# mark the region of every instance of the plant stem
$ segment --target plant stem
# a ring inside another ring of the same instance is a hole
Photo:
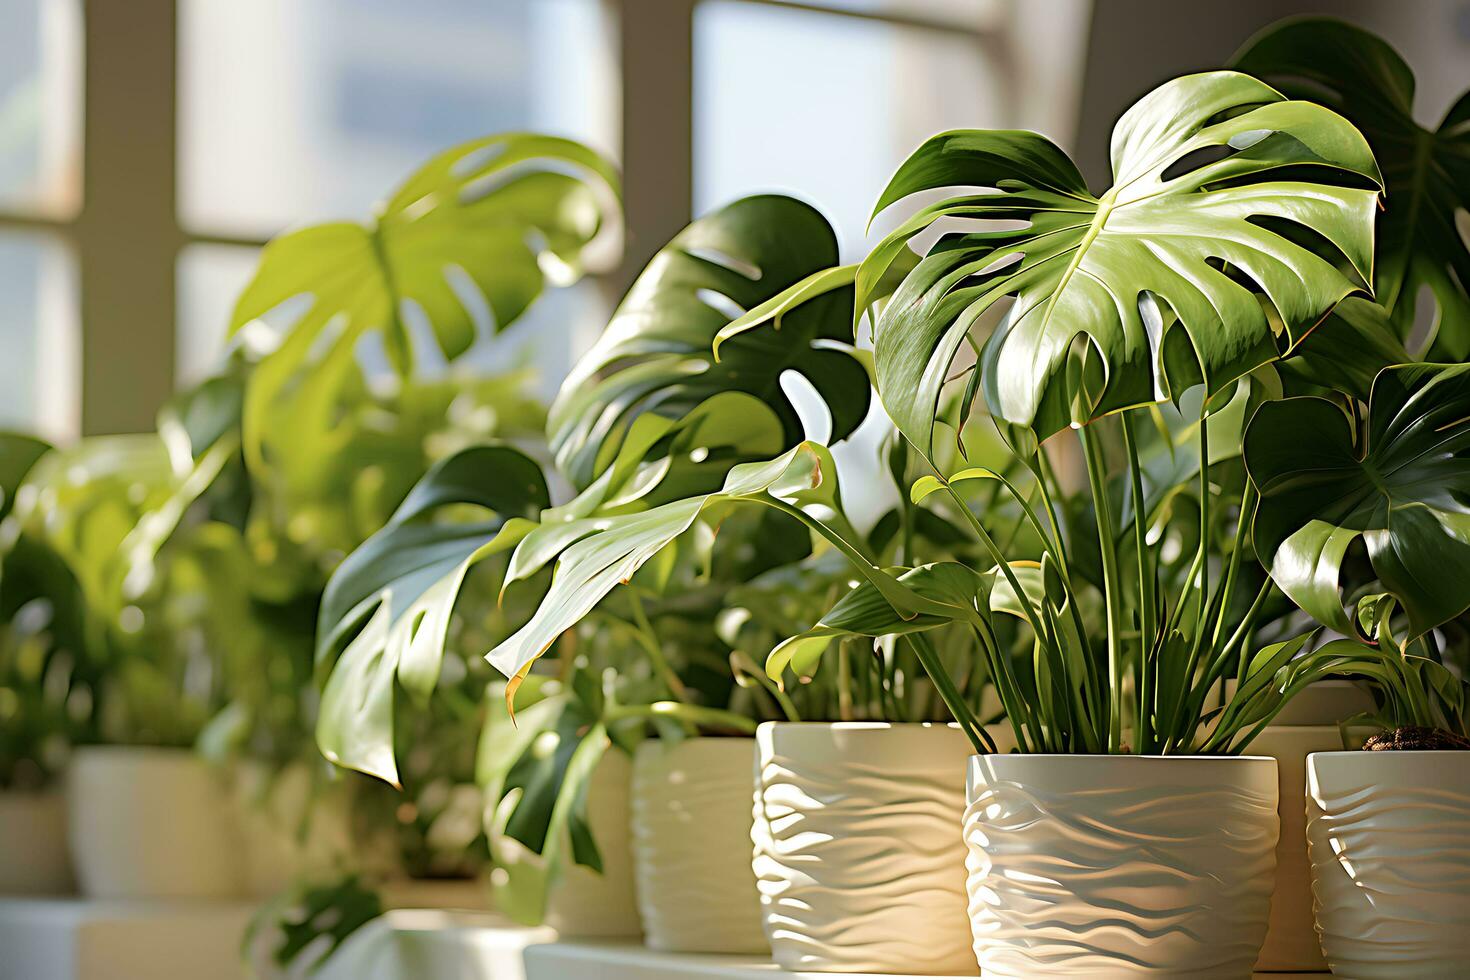
[[[1101,558],[1103,569],[1106,606],[1109,679],[1108,752],[1117,752],[1121,749],[1122,665],[1121,635],[1122,625],[1121,598],[1113,524],[1107,497],[1105,469],[1101,449],[1097,444],[1096,435],[1087,425],[1078,429],[1085,456],[1096,517]]]
[[[840,721],[852,721],[852,701],[850,669],[850,660],[848,655],[847,644],[846,640],[838,640],[838,674],[837,683],[838,705],[838,716]]]
[[[726,710],[674,701],[660,701],[645,705],[614,705],[607,710],[605,721],[610,723],[629,718],[671,717],[682,722],[702,727],[730,729],[745,734],[754,734],[758,725],[754,719]]]
[[[790,697],[773,681],[765,673],[753,659],[740,650],[732,650],[730,656],[731,665],[733,670],[753,678],[757,684],[771,696],[788,721],[801,721],[800,715]]]
[[[1250,522],[1250,511],[1255,502],[1255,486],[1247,475],[1241,499],[1240,510],[1232,554],[1225,577],[1219,611],[1210,645],[1211,654],[1215,653],[1232,599],[1241,562],[1247,528]],[[1241,656],[1237,678],[1243,681],[1246,664],[1246,656]],[[1242,645],[1242,650],[1248,649]]]
[[[1137,735],[1139,753],[1152,753],[1155,741],[1153,726],[1153,679],[1157,621],[1156,596],[1147,547],[1147,509],[1143,492],[1142,477],[1131,412],[1124,411],[1122,415],[1122,426],[1130,473],[1140,605],[1140,625],[1141,647],[1139,661],[1137,699]]]
[[[1195,635],[1192,644],[1190,660],[1191,675],[1202,643],[1210,597],[1209,578],[1209,558],[1211,538],[1208,425],[1207,418],[1201,417],[1199,429],[1200,477],[1199,490],[1200,495],[1199,598]]]
[[[688,694],[687,690],[665,657],[645,610],[636,587],[629,586],[627,592],[636,630],[655,670],[665,684],[672,696],[679,701],[688,701]]]
[[[928,637],[922,633],[910,633],[906,638],[914,650],[922,667],[933,682],[940,696],[977,752],[982,755],[996,753],[997,747],[975,717],[968,704],[959,693]]]

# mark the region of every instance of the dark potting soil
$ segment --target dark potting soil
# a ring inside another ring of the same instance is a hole
[[[1470,750],[1470,740],[1446,730],[1420,726],[1404,726],[1392,731],[1381,732],[1369,737],[1363,744],[1363,751],[1421,750]]]

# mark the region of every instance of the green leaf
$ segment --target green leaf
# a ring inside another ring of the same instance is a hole
[[[356,359],[359,342],[371,334],[379,337],[390,361],[401,374],[409,374],[414,358],[413,343],[403,319],[409,307],[424,316],[443,355],[452,361],[477,339],[472,308],[457,290],[456,279],[466,279],[491,311],[496,331],[504,330],[524,312],[549,280],[563,285],[576,280],[589,253],[595,254],[616,227],[618,180],[609,163],[594,152],[569,140],[523,133],[477,139],[440,153],[404,182],[370,223],[341,222],[311,227],[281,236],[265,247],[258,271],[239,299],[231,319],[232,333],[295,299],[305,306],[277,348],[260,362],[250,382],[245,405],[246,448],[256,466],[265,466],[276,431],[268,424],[271,408],[290,403],[296,430],[332,434],[340,405],[358,393],[362,381]]]
[[[1338,594],[1344,557],[1353,539],[1363,538],[1376,578],[1405,607],[1414,637],[1470,609],[1470,457],[1470,365],[1404,365],[1385,369],[1375,382],[1361,436],[1339,407],[1321,398],[1293,398],[1262,405],[1248,427],[1244,442],[1246,466],[1261,495],[1252,526],[1258,553],[1269,560],[1273,579],[1302,609],[1342,633],[1355,632]]]
[[[926,475],[917,480],[911,488],[910,494],[911,502],[917,504],[938,490],[942,489],[944,485],[937,477]],[[988,467],[971,467],[960,471],[950,477],[948,481],[951,485],[970,480],[1001,480],[1000,475]]]
[[[987,582],[985,578],[964,565],[956,562],[944,562],[908,569],[886,569],[900,582],[920,596],[951,608],[949,614],[927,613],[904,618],[872,582],[860,582],[844,595],[821,619],[815,627],[784,641],[772,650],[766,661],[766,675],[779,683],[788,667],[800,676],[809,676],[833,639],[856,636],[877,637],[929,630],[955,622],[967,622],[978,615],[978,598],[985,594]]]
[[[538,926],[543,920],[549,893],[560,881],[569,843],[574,861],[580,856],[595,862],[597,855],[586,820],[588,784],[595,768],[611,745],[605,726],[589,714],[588,706],[563,689],[559,682],[532,675],[515,694],[515,718],[493,686],[480,742],[477,778],[487,801],[486,830],[494,861],[505,873],[495,885],[497,907],[520,923]]]
[[[1248,42],[1235,57],[1233,67],[1268,79],[1293,96],[1315,100],[1342,113],[1361,130],[1376,155],[1386,183],[1386,209],[1379,222],[1374,281],[1376,299],[1389,311],[1400,339],[1410,338],[1418,295],[1425,286],[1432,292],[1438,310],[1425,359],[1460,362],[1470,355],[1470,239],[1457,223],[1470,206],[1470,93],[1463,94],[1434,130],[1420,126],[1413,117],[1414,73],[1386,41],[1358,27],[1330,18],[1301,18],[1274,24]]]
[[[768,405],[779,417],[785,437],[777,452],[801,440],[804,431],[794,406],[781,388],[780,376],[789,369],[804,375],[823,398],[832,416],[832,441],[846,437],[865,417],[871,395],[868,374],[851,349],[851,292],[845,287],[813,299],[782,316],[780,331],[753,331],[724,339],[716,362],[713,347],[722,330],[808,275],[836,264],[837,242],[828,222],[809,205],[780,195],[745,198],[693,222],[654,257],[628,293],[599,341],[573,368],[552,408],[548,430],[559,468],[581,489],[589,485],[618,450],[634,419],[648,411],[676,419],[719,392],[744,391]]]
[[[1281,362],[1279,369],[1283,376],[1328,390],[1345,392],[1361,400],[1368,400],[1373,381],[1383,368],[1413,360],[1396,333],[1386,311],[1372,301],[1351,297],[1339,304],[1334,310],[1298,347],[1295,355]]]
[[[974,219],[984,229],[950,235],[937,243],[885,306],[874,335],[877,388],[890,415],[915,446],[932,452],[932,431],[942,388],[968,332],[1005,297],[1015,300],[982,349],[980,367],[986,403],[999,422],[1032,427],[1041,437],[1112,411],[1174,397],[1203,380],[1210,395],[1293,346],[1342,298],[1368,286],[1376,192],[1355,187],[1379,178],[1363,136],[1338,115],[1312,103],[1289,101],[1251,77],[1231,72],[1212,72],[1176,79],[1149,93],[1120,118],[1112,137],[1113,188],[1094,198],[1063,151],[1038,134],[1013,131],[955,131],[931,138],[901,166],[878,202],[878,211],[915,193],[956,185],[996,189],[930,204],[903,223],[863,264],[858,283],[879,278],[894,249],[941,218]]]
[[[85,594],[91,611],[111,620],[149,585],[155,572],[154,561],[161,546],[176,529],[191,504],[207,489],[236,448],[232,432],[208,449],[196,464],[186,449],[178,459],[160,437],[150,434],[93,437],[40,457],[17,492],[13,516],[19,528],[41,540],[66,562]]]
[[[893,607],[908,617],[941,607],[905,586],[891,574],[872,565],[858,541],[834,529],[842,510],[831,454],[825,447],[805,441],[774,460],[742,464],[731,469],[720,491],[660,505],[649,510],[606,518],[561,553],[551,586],[530,621],[487,655],[487,660],[515,683],[564,631],[579,623],[614,588],[627,582],[643,566],[704,518],[716,522],[733,505],[756,503],[776,509],[803,522],[809,530],[824,537],[848,559],[860,575],[876,586]]]
[[[32,468],[51,448],[49,444],[37,438],[18,433],[0,432],[0,520],[9,514],[14,504],[15,494]]]
[[[477,446],[448,457],[432,468],[410,493],[388,524],[344,560],[330,579],[323,595],[316,656],[320,673],[328,672],[317,725],[317,744],[330,761],[398,784],[393,748],[394,680],[423,701],[437,684],[448,623],[461,585],[473,564],[516,545],[533,525],[524,518],[548,505],[548,491],[537,463],[509,446]],[[493,512],[493,519],[436,524],[429,520],[442,507],[467,504]],[[336,660],[331,659],[345,640],[346,646]]]

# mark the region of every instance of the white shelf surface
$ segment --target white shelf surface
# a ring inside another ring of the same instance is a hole
[[[240,954],[241,937],[257,906],[253,903],[229,901],[157,902],[127,901],[87,901],[79,899],[0,899],[0,980],[195,980],[206,977],[226,979],[246,976]]]
[[[552,929],[520,927],[495,914],[423,909],[401,909],[388,912],[351,935],[316,974],[314,980],[486,980],[525,980],[525,954],[528,947],[556,940]]]
[[[390,911],[353,934],[316,974],[314,980],[698,980],[834,980],[832,973],[784,973],[766,958],[757,956],[665,953],[649,950],[634,940],[558,940],[552,929],[519,927],[494,914],[426,909],[402,909]],[[0,899],[0,980],[229,980],[246,977],[240,954],[241,936],[258,905],[247,902],[154,902],[65,899]],[[1259,980],[1322,980],[1325,974],[1257,974]],[[847,974],[844,980],[934,980],[938,978]],[[264,968],[264,957],[253,957],[260,977],[279,976]]]
[[[533,946],[525,950],[525,980],[691,980],[822,980],[939,980],[953,980],[949,978],[868,974],[838,974],[807,972],[786,973],[760,956],[663,953],[649,950],[633,941],[605,941],[568,941]],[[1260,980],[1321,980],[1331,975],[1323,973],[1271,973],[1255,975]],[[497,974],[482,974],[489,979],[500,980]]]

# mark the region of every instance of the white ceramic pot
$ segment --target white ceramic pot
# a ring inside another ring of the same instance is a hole
[[[755,740],[748,738],[690,738],[671,745],[652,739],[640,745],[633,761],[631,823],[637,893],[647,947],[662,951],[720,953],[766,953],[769,948],[761,925],[760,906],[750,856],[755,765]]]
[[[1470,960],[1470,751],[1336,752],[1313,753],[1307,760],[1307,826],[1317,918],[1323,950],[1334,974],[1366,980],[1412,977],[1421,980],[1464,977]]]
[[[242,841],[223,778],[188,749],[107,746],[80,748],[72,755],[67,782],[67,806],[71,852],[82,893],[91,898],[227,898],[244,896]]]
[[[763,723],[757,733],[758,773],[753,841],[763,923],[775,962],[784,969],[841,972],[976,975],[964,894],[964,844],[959,831],[964,807],[964,766],[973,749],[958,728],[941,725],[861,723],[776,723]]]
[[[635,894],[630,838],[630,813],[629,796],[631,765],[626,753],[610,747],[589,779],[587,795],[588,824],[599,849],[603,869],[601,874],[568,860],[562,878],[549,894],[545,924],[554,928],[564,937],[630,937],[642,934]]]
[[[1343,743],[1337,723],[1374,707],[1369,694],[1347,681],[1323,681],[1304,689],[1248,747],[1250,754],[1271,756],[1278,761],[1279,814],[1281,827],[1269,925],[1255,968],[1257,972],[1323,972],[1327,970],[1314,924],[1310,862],[1307,855],[1304,797],[1306,781],[1306,758],[1311,753],[1341,749]]]
[[[1276,762],[1271,758],[1060,755],[989,755],[970,759],[964,834],[969,847],[968,888],[976,954],[985,977],[1020,978],[1075,976],[1094,978],[1136,977],[1249,978],[1266,931],[1278,833]]]
[[[0,896],[32,896],[69,894],[74,888],[66,837],[66,811],[64,797],[56,792],[7,791],[0,794]]]

